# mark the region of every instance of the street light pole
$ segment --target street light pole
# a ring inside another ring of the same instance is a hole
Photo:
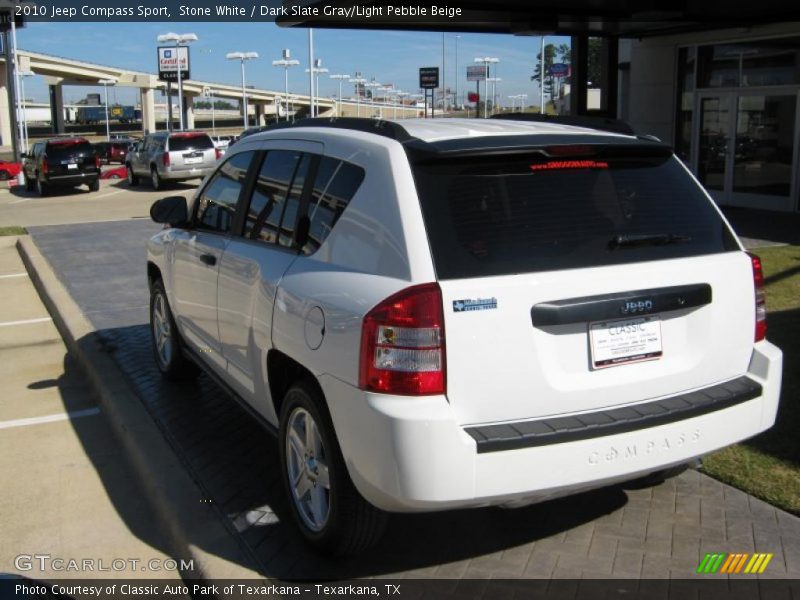
[[[349,79],[349,83],[353,83],[355,87],[356,96],[357,100],[357,117],[360,117],[360,98],[359,85],[363,86],[367,80],[360,76],[360,73],[357,72],[354,78]]]
[[[315,92],[315,79],[313,71],[314,67],[313,40],[313,28],[308,28],[308,54],[309,66],[307,71],[309,72],[309,88],[310,92],[309,96],[310,106],[309,105],[310,113],[310,117],[316,117],[314,104]]]
[[[458,42],[461,36],[456,34],[455,39],[455,95],[454,102],[457,108],[461,107],[458,102],[458,81],[459,77],[458,70]]]
[[[285,72],[285,90],[284,99],[286,111],[285,120],[289,121],[289,102],[288,79],[288,72],[289,68],[300,64],[298,60],[294,59],[291,59],[291,54],[289,49],[283,49],[283,59],[271,61],[273,66],[283,67]]]
[[[329,76],[331,79],[338,80],[338,101],[337,116],[340,117],[342,116],[342,82],[345,80],[350,80],[350,74],[334,74]]]
[[[108,79],[110,80],[101,80],[97,82],[104,86],[105,96],[105,116],[107,137],[107,141],[111,142],[110,141],[110,127],[108,105],[108,85],[114,85],[117,81]]]
[[[230,60],[240,60],[241,66],[241,82],[242,92],[243,114],[243,125],[245,131],[248,127],[248,109],[245,78],[245,61],[260,58],[257,52],[232,52],[226,54],[226,58]]]
[[[483,63],[485,67],[484,92],[484,118],[488,118],[488,104],[486,96],[488,96],[489,65],[499,63],[499,59],[494,57],[479,57],[474,59],[474,63]]]
[[[182,84],[182,70],[180,49],[182,45],[187,45],[199,39],[195,33],[177,34],[171,32],[157,37],[157,41],[161,43],[167,42],[171,42],[175,44],[175,48],[177,65],[177,73],[179,100],[179,118],[180,130],[184,129],[183,95]],[[187,48],[187,67],[188,65],[188,46]]]

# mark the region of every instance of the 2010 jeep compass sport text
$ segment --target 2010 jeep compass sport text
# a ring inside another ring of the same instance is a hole
[[[169,225],[147,244],[152,328],[157,365],[166,377],[192,376],[200,365],[278,435],[283,480],[297,524],[307,540],[321,550],[338,554],[359,551],[379,538],[387,512],[427,511],[491,505],[519,506],[647,475],[662,477],[699,456],[757,434],[775,423],[783,355],[767,341],[760,261],[746,253],[711,199],[667,146],[650,139],[552,122],[435,120],[391,122],[342,119],[310,120],[254,135],[236,145],[201,186],[190,208],[182,197],[165,198],[153,205],[152,218]]]

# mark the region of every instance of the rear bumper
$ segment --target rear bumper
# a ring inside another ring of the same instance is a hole
[[[162,179],[171,181],[184,180],[198,178],[203,178],[214,171],[214,166],[209,167],[202,167],[181,169],[173,168],[169,168],[159,171],[159,174]]]
[[[688,461],[757,434],[774,425],[781,383],[782,352],[767,341],[756,344],[746,378],[761,386],[760,394],[708,412],[693,413],[674,421],[568,441],[481,452],[473,434],[457,423],[445,396],[414,398],[366,393],[327,375],[319,379],[327,398],[342,451],[352,479],[363,496],[383,510],[403,512],[441,510],[449,508],[537,502],[623,481]]]
[[[100,177],[100,170],[97,171],[85,172],[73,174],[57,175],[46,175],[43,179],[44,183],[54,186],[75,186],[85,184],[90,184]]]

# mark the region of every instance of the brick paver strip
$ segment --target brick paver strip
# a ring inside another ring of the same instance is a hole
[[[328,561],[309,552],[291,525],[280,483],[277,448],[270,436],[204,375],[194,383],[172,384],[161,379],[153,361],[147,322],[148,289],[146,284],[144,243],[159,227],[144,221],[30,228],[33,239],[101,335],[106,347],[203,490],[259,558],[264,575],[279,578],[345,578],[383,576],[460,578],[506,578],[691,577],[705,552],[772,552],[776,555],[763,577],[800,577],[800,519],[692,470],[653,489],[608,488],[517,510],[483,509],[394,517],[380,546],[363,556],[341,561]]]

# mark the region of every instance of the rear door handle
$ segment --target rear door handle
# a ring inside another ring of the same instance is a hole
[[[211,254],[201,254],[199,258],[204,263],[209,266],[213,266],[216,265],[217,260],[215,256]]]

